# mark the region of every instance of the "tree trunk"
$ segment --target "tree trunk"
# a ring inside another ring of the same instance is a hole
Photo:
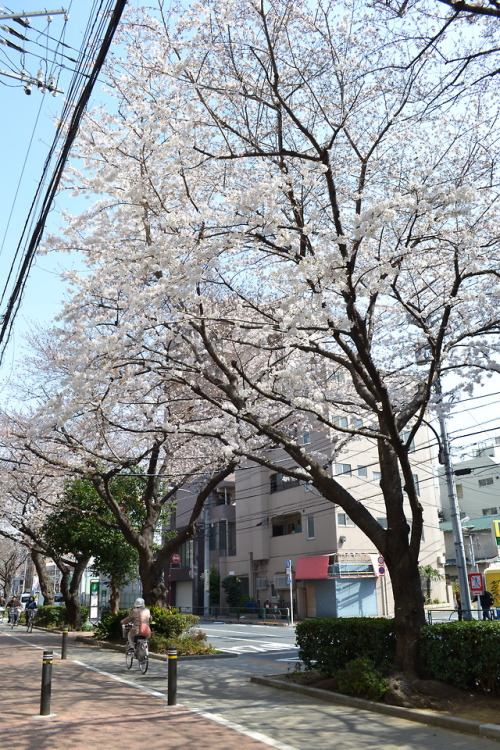
[[[143,549],[139,551],[139,571],[142,587],[142,594],[146,604],[150,606],[166,607],[166,587],[164,581],[163,568],[163,564],[155,560],[148,549]]]
[[[120,591],[118,587],[116,586],[114,577],[112,575],[110,578],[110,586],[111,590],[109,602],[110,602],[110,608],[111,614],[116,615],[119,610],[119,605]]]
[[[403,672],[409,679],[419,676],[420,667],[419,656],[419,630],[425,623],[425,617],[423,605],[423,599],[418,568],[409,561],[403,559],[398,562],[395,571],[388,560],[386,559],[387,566],[390,573],[394,596],[395,608],[394,622],[396,638],[395,670]]]
[[[43,596],[44,601],[44,605],[54,605],[54,594],[52,581],[47,569],[45,562],[45,555],[36,550],[32,549],[31,552],[31,557],[37,573],[39,581],[40,590]]]
[[[71,568],[60,561],[55,563],[62,573],[61,588],[65,601],[67,617],[69,627],[74,630],[81,630],[82,624],[82,618],[79,600],[79,590],[84,571],[88,564],[90,557],[86,556],[78,559],[73,568]]]

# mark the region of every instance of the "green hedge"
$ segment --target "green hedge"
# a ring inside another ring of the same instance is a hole
[[[422,667],[429,677],[441,680],[462,689],[481,690],[487,692],[500,693],[500,623],[486,621],[472,622],[458,622],[437,624],[424,626],[420,633],[420,651]]]
[[[151,615],[151,630],[153,634],[151,645],[153,649],[154,638],[160,643],[175,645],[181,637],[187,637],[191,629],[199,624],[200,618],[193,615],[183,614],[172,607],[165,609],[161,607],[150,607]],[[106,641],[123,641],[121,621],[130,613],[130,609],[122,609],[115,615],[108,613],[104,615],[94,630],[94,637]]]
[[[309,669],[314,669],[327,677],[333,677],[339,669],[343,669],[351,661],[361,656],[368,658],[377,669],[385,673],[394,661],[395,649],[395,638],[393,621],[386,619],[356,618],[327,618],[323,619],[311,620],[298,623],[296,630],[300,658]]]
[[[442,681],[462,689],[483,691],[500,694],[500,623],[487,621],[463,621],[422,626],[419,638],[421,669],[424,676]],[[302,622],[297,625],[297,644],[300,650],[299,655],[307,668],[316,670],[327,677],[337,677],[340,670],[359,657],[367,658],[375,668],[385,675],[390,669],[395,657],[395,637],[393,620],[364,618],[329,618]]]
[[[37,608],[34,623],[40,627],[55,628],[59,628],[66,627],[68,622],[66,607],[64,606],[50,605],[42,605]],[[82,619],[83,624],[88,620],[89,612],[89,607],[81,606],[80,609]]]

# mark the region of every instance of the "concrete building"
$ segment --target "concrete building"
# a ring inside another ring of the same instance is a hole
[[[287,575],[287,561],[291,560],[293,573],[291,590],[294,614],[299,618],[331,616],[380,616],[393,614],[393,600],[390,580],[383,561],[372,544],[341,508],[322,498],[313,487],[282,473],[249,462],[237,470],[233,482],[226,482],[211,500],[198,538],[186,544],[181,552],[181,566],[168,574],[172,583],[172,603],[184,607],[203,605],[204,573],[208,566],[217,568],[222,580],[234,575],[249,598],[262,608],[266,601],[281,607],[290,607],[290,579]],[[429,565],[444,575],[444,543],[439,527],[439,498],[434,473],[428,433],[424,428],[417,437],[412,454],[415,476],[424,513],[421,565]],[[375,444],[360,438],[332,462],[332,470],[340,481],[369,507],[381,524],[386,523],[384,506],[379,486],[380,475]],[[305,432],[297,438],[321,453],[331,462],[333,455],[332,445],[323,432]],[[275,464],[292,467],[292,460],[280,449],[271,449],[268,457]],[[188,517],[189,501],[180,497],[174,524],[179,527]],[[432,597],[446,602],[445,582],[435,581]]]
[[[453,463],[455,478],[455,487],[459,505],[462,515],[475,519],[484,516],[493,516],[500,512],[500,437],[496,437],[493,441],[481,444],[474,450],[470,458]],[[443,521],[450,521],[450,508],[444,474],[440,472],[439,480]]]

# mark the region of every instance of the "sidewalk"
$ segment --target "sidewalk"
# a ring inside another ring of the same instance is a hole
[[[61,661],[55,653],[52,669],[51,717],[40,717],[40,699],[43,650],[22,642],[24,631],[13,631],[13,636],[0,631],[0,695],[1,707],[0,730],[3,740],[9,738],[9,745],[17,750],[80,750],[124,750],[128,747],[146,746],[150,750],[181,749],[195,746],[244,750],[264,750],[265,744],[200,716],[181,706],[168,706],[165,699],[151,695],[92,671],[69,660]],[[59,644],[54,643],[54,652]]]

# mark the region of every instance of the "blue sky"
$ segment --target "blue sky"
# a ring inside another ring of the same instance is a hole
[[[62,109],[64,94],[54,98],[50,93],[43,94],[35,88],[29,96],[24,93],[24,86],[0,74],[0,101],[2,114],[0,147],[2,151],[3,175],[0,181],[0,279],[2,291],[42,171],[43,165],[55,134],[54,123]],[[65,296],[65,287],[60,278],[61,271],[78,265],[78,258],[53,253],[46,256],[38,256],[34,262],[0,372],[0,395],[5,384],[15,377],[18,364],[25,348],[23,337],[32,326],[49,325],[59,311]],[[450,420],[449,426],[454,448],[469,446],[500,432],[500,411],[499,407],[500,377],[497,373],[484,388],[476,390],[477,400],[457,403],[456,418]],[[66,25],[65,40],[74,50],[65,50],[66,54],[77,57],[93,5],[92,0],[74,0],[66,4],[52,4],[43,8],[69,8],[69,18]],[[60,225],[60,210],[65,209],[76,212],[65,193],[59,193],[49,219],[45,234],[57,230]],[[16,67],[21,63],[19,52],[0,46],[0,70],[8,70],[10,65]],[[39,55],[26,55],[25,68],[33,77],[45,63],[44,50],[31,45],[29,49],[38,49]],[[51,36],[58,39],[63,28],[63,17],[54,15],[48,29]],[[24,1],[12,2],[4,12],[26,11],[40,9],[39,4],[27,5]],[[47,30],[47,17],[31,18],[32,29],[42,33]],[[71,77],[71,70],[61,70],[60,87],[66,91]],[[96,85],[91,103],[102,97],[99,84]],[[0,22],[22,32],[22,27],[10,22]],[[2,31],[0,37],[17,40]],[[43,44],[46,37],[40,36],[39,41]],[[47,42],[52,47],[56,46],[54,42]]]
[[[33,87],[31,95],[25,93],[22,83],[0,74],[0,99],[2,114],[0,148],[2,152],[3,176],[0,182],[0,283],[3,290],[43,169],[44,164],[55,135],[55,124],[62,110],[65,94],[54,96]],[[41,5],[37,3],[27,4],[23,0],[3,7],[2,13],[47,9],[69,9],[66,26],[62,15],[54,15],[49,23],[46,16],[32,17],[30,39],[36,39],[40,44],[26,43],[25,48],[31,51],[24,58],[15,50],[0,46],[0,70],[7,71],[23,67],[30,76],[36,77],[39,69],[46,70],[46,61],[53,57],[52,52],[64,29],[64,41],[71,47],[62,49],[65,55],[77,58],[93,5],[91,0],[82,0]],[[35,259],[26,287],[22,303],[14,324],[13,333],[0,372],[0,380],[9,379],[23,351],[23,336],[33,324],[48,325],[60,309],[64,296],[65,287],[60,278],[60,272],[78,263],[78,258],[52,253]],[[57,197],[46,226],[46,234],[60,227],[60,209],[72,209],[65,194],[61,192]],[[74,64],[65,58],[57,58],[67,69],[56,65],[56,73],[60,74],[59,86],[64,92],[68,91]],[[14,22],[2,20],[0,23],[23,33],[23,28]],[[15,36],[2,31],[0,36],[22,45]],[[100,95],[98,83],[94,90],[94,100]],[[47,33],[54,39],[47,39]]]

